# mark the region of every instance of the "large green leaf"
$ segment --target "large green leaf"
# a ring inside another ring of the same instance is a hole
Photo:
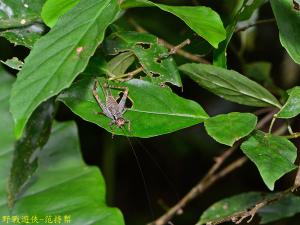
[[[289,97],[287,101],[277,115],[278,118],[292,118],[300,114],[300,87],[298,86],[296,86],[288,91]]]
[[[280,36],[280,40],[282,45],[287,51],[291,57],[296,63],[300,64],[300,45],[299,41],[300,31],[300,10],[293,7],[293,1],[287,0],[270,0],[271,4],[277,23],[279,30]]]
[[[161,85],[167,82],[178,86],[182,86],[180,76],[176,64],[171,56],[168,56],[168,51],[165,46],[158,42],[158,38],[153,35],[145,33],[131,32],[119,32],[111,34],[105,41],[104,44],[108,54],[117,54],[125,51],[129,51],[135,54],[143,68],[144,71],[148,76],[152,83],[155,83]]]
[[[230,218],[235,216],[252,208],[256,206],[256,204],[267,199],[274,197],[277,193],[271,194],[266,194],[255,192],[248,192],[250,193],[245,193],[226,198],[219,201],[210,206],[201,216],[198,224],[216,223],[220,221],[230,221]],[[261,218],[260,224],[268,223],[274,221],[284,218],[290,217],[300,212],[300,197],[290,194],[288,194],[279,200],[264,207],[259,210],[258,214]]]
[[[231,146],[238,140],[246,136],[252,132],[255,128],[257,122],[257,118],[254,114],[248,113],[243,113],[233,112],[231,113],[222,115],[218,115],[210,118],[205,121],[205,126],[207,133],[217,141],[224,144]]]
[[[254,162],[258,169],[265,183],[271,191],[272,189],[273,191],[275,182],[284,175],[297,167],[294,165],[297,155],[297,149],[289,140],[284,137],[276,136],[259,131],[256,131],[248,140],[244,142],[241,146],[242,151]]]
[[[156,4],[150,1],[146,0],[127,0],[123,2],[122,7],[124,8],[150,6],[155,6],[178,17],[182,20],[193,30],[200,36],[209,42],[213,47],[217,48],[219,43],[226,38],[226,32],[223,26],[222,21],[217,13],[210,8],[202,6],[170,6],[162,4]]]
[[[26,126],[24,134],[20,140],[15,143],[14,149],[13,158],[9,181],[8,187],[9,205],[13,205],[17,195],[21,192],[27,182],[38,167],[37,159],[37,155],[42,147],[47,143],[50,134],[52,123],[54,118],[55,106],[54,99],[52,98],[47,101],[41,104],[35,111],[30,118]]]
[[[281,106],[277,99],[267,90],[257,83],[251,80],[235,71],[231,70],[227,70],[222,68],[210,65],[200,64],[195,64],[186,64],[179,67],[181,71],[185,73],[201,86],[206,89],[219,96],[225,99],[245,105],[263,107],[272,105],[280,108]]]
[[[88,63],[89,59],[103,39],[105,30],[110,23],[113,22],[119,10],[116,0],[87,0],[81,2],[62,17],[51,31],[43,37],[37,41],[34,48],[26,59],[23,68],[18,75],[17,81],[14,84],[10,101],[10,108],[14,119],[16,136],[20,137],[23,131],[24,127],[30,116],[39,104],[53,96],[57,95],[60,91],[70,86],[72,82],[80,72],[82,72]]]
[[[64,15],[67,12],[75,6],[81,0],[47,0],[43,7],[41,14],[43,20],[49,27],[53,27],[56,23],[60,16]]]
[[[114,85],[125,86],[129,87],[129,97],[133,104],[124,115],[124,118],[131,122],[131,127],[130,132],[127,128],[123,129],[114,127],[113,131],[109,125],[111,119],[103,115],[98,115],[97,112],[101,112],[101,110],[93,96],[92,91],[94,80],[92,79],[82,79],[72,85],[69,89],[65,91],[59,96],[59,100],[63,102],[76,114],[85,120],[96,124],[102,127],[108,131],[118,135],[134,136],[139,137],[150,137],[172,132],[190,126],[203,122],[208,116],[199,104],[190,100],[184,99],[172,93],[172,91],[168,88],[163,88],[146,81],[135,79],[125,82],[121,85],[118,83],[110,83]],[[99,95],[104,103],[104,97],[102,89],[99,86],[98,91]],[[120,91],[112,90],[113,96],[117,97]],[[99,79],[100,84],[104,84],[104,78]]]
[[[13,122],[8,109],[8,98],[10,89],[13,81],[13,77],[6,76],[1,69],[0,74],[0,91],[1,95],[0,104],[1,121],[0,126],[0,162],[1,166],[0,175],[0,216],[29,216],[29,224],[35,224],[30,220],[37,216],[40,224],[45,223],[46,216],[51,217],[53,222],[54,216],[61,216],[62,222],[64,221],[64,216],[70,216],[71,224],[78,225],[86,224],[113,225],[123,225],[124,223],[122,216],[118,210],[113,208],[108,208],[105,204],[105,185],[102,177],[97,168],[86,166],[81,158],[76,128],[74,122],[55,124],[49,141],[39,154],[34,154],[38,159],[39,166],[32,179],[28,184],[23,192],[19,196],[13,208],[10,212],[7,205],[7,185],[13,149],[14,147]]]

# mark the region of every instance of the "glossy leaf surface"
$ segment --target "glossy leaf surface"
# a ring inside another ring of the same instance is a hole
[[[267,90],[257,83],[251,80],[235,71],[231,70],[227,70],[222,68],[210,65],[200,64],[195,64],[187,64],[180,66],[180,70],[186,74],[201,86],[211,92],[225,99],[245,105],[261,107],[270,106],[275,106],[280,108],[281,106],[277,99]]]
[[[246,136],[252,132],[255,128],[257,121],[256,116],[250,113],[243,113],[233,112],[227,114],[219,115],[212,117],[205,121],[205,126],[207,133],[217,141],[223,144],[231,146],[238,140]]]
[[[254,162],[258,169],[265,183],[270,190],[274,190],[274,185],[277,180],[287,173],[295,169],[297,167],[294,165],[297,155],[297,148],[287,139],[283,137],[270,135],[260,131],[256,131],[250,138],[241,145],[242,150],[252,162]]]
[[[15,132],[17,137],[21,136],[25,125],[33,111],[44,101],[57,94],[64,89],[69,87],[78,74],[83,71],[87,64],[89,59],[103,39],[105,30],[109,24],[113,22],[119,10],[116,0],[88,0],[81,2],[75,7],[62,17],[54,28],[42,38],[38,40],[34,48],[26,59],[22,71],[18,74],[18,78],[13,87],[12,94],[10,101],[11,110],[15,124]]]
[[[296,86],[288,91],[289,97],[287,101],[277,115],[278,118],[292,118],[300,114],[300,87],[298,86]]]
[[[63,102],[76,114],[85,120],[96,124],[102,127],[108,131],[118,135],[134,136],[139,137],[150,137],[168,133],[203,122],[208,116],[199,104],[193,101],[182,98],[171,92],[170,88],[163,88],[145,81],[134,79],[124,83],[109,83],[111,84],[125,87],[126,85],[129,89],[129,97],[133,105],[124,113],[123,117],[131,122],[131,127],[129,132],[127,125],[122,129],[113,126],[112,129],[109,125],[111,119],[103,115],[96,114],[98,112],[102,112],[93,95],[92,92],[94,81],[93,79],[83,79],[73,84],[72,87],[65,91],[59,96],[59,100]],[[102,89],[99,86],[98,93],[104,103],[104,97]],[[112,90],[113,95],[117,100],[120,90]],[[104,78],[99,78],[100,85],[104,83]]]

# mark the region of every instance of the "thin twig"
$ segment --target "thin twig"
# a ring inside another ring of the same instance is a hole
[[[243,27],[237,28],[235,31],[235,33],[240,33],[238,32],[244,31],[254,26],[265,24],[270,23],[272,23],[276,21],[275,18],[270,18],[272,19],[267,19],[259,20],[253,23],[251,23]]]
[[[164,214],[160,217],[147,225],[163,225],[168,223],[175,214],[181,214],[183,209],[189,202],[197,197],[204,192],[210,187],[217,181],[230,173],[243,165],[247,161],[247,157],[242,157],[236,160],[230,164],[220,171],[218,173],[217,171],[223,164],[226,159],[238,148],[242,141],[238,141],[230,148],[214,160],[215,162],[206,175],[177,203],[172,207]],[[273,118],[274,110],[268,110],[269,113],[261,119],[257,125],[257,129],[263,128],[269,121]],[[265,113],[265,111],[260,111],[255,114],[261,114]]]
[[[182,49],[177,49],[176,52],[176,54],[195,62],[206,64],[211,64],[209,61],[203,58],[198,55],[193,54],[186,51]],[[144,33],[148,33],[148,31],[146,30],[135,21],[131,18],[129,18],[129,21],[135,29],[139,32]],[[158,41],[164,45],[164,46],[172,51],[176,46],[175,46],[160,38],[158,38]]]

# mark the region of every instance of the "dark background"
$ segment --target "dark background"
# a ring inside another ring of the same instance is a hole
[[[213,163],[213,158],[223,152],[227,148],[217,143],[205,133],[204,125],[199,125],[170,134],[147,139],[140,139],[113,136],[100,128],[73,115],[65,106],[60,105],[56,120],[75,120],[78,126],[83,156],[87,164],[99,166],[104,176],[107,184],[107,198],[109,205],[120,208],[128,225],[135,225],[146,224],[164,213],[167,208],[173,205],[191,189],[206,173]],[[243,73],[244,65],[251,62],[266,61],[272,64],[271,74],[276,85],[285,90],[299,84],[300,69],[289,57],[280,44],[277,28],[275,22],[257,26],[252,34],[247,36],[247,46],[241,42],[241,34],[235,34],[228,49],[228,67]],[[213,203],[225,197],[249,191],[268,191],[253,163],[247,162],[244,166],[218,182],[205,193],[193,201],[184,209],[184,213],[180,216],[176,216],[173,221],[174,225],[195,224],[203,211]],[[130,9],[118,23],[121,26],[130,27],[128,20],[133,19],[147,30],[175,45],[180,43],[187,38],[191,38],[192,44],[184,49],[196,54],[204,54],[209,61],[212,57],[212,48],[202,39],[198,37],[182,22],[172,15],[154,8]],[[180,96],[198,101],[210,116],[235,111],[244,111],[253,112],[257,108],[247,107],[226,101],[202,89],[195,83],[186,77],[182,76],[184,87],[183,91],[174,89]],[[170,1],[159,1],[167,4],[182,5],[192,5],[196,4],[210,6],[220,14],[225,26],[230,19],[237,2],[232,0],[222,1],[191,1],[174,0]],[[3,39],[0,39],[0,56],[2,60],[17,56],[22,59],[29,53],[28,49],[19,46],[15,47]],[[292,184],[294,174],[291,173],[279,181],[276,186],[276,190],[281,190]],[[272,11],[268,3],[261,7],[259,14],[259,19],[274,18]],[[285,219],[271,224],[282,225],[300,225],[300,216],[290,219]],[[180,57],[174,56],[178,65],[189,61]],[[293,126],[294,130],[300,130],[299,119],[294,121]],[[243,154],[238,150],[229,160],[229,162]],[[139,169],[133,150],[138,156],[143,175]],[[257,218],[250,224],[259,224]],[[241,48],[245,49],[243,53],[239,52]],[[299,142],[295,142],[299,150]]]

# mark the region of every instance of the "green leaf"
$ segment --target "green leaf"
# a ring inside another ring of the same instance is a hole
[[[27,26],[37,21],[40,17],[40,15],[41,9],[45,1],[46,0],[24,0],[20,1],[12,0],[1,0],[0,15],[0,28],[2,29],[11,28],[22,27]]]
[[[25,125],[30,116],[39,104],[53,96],[57,95],[60,91],[70,86],[72,82],[80,72],[82,72],[88,63],[89,59],[103,39],[105,30],[109,24],[113,22],[119,11],[118,3],[114,0],[105,0],[101,1],[95,0],[86,0],[81,2],[61,18],[53,29],[42,38],[37,41],[34,48],[26,59],[22,71],[18,74],[18,78],[13,87],[10,103],[11,110],[15,123],[15,133],[18,138],[21,136]]]
[[[19,195],[15,205],[10,212],[7,203],[7,184],[14,145],[13,122],[8,109],[8,97],[10,89],[14,79],[8,76],[0,69],[0,93],[6,93],[0,97],[0,111],[1,115],[0,130],[0,162],[1,166],[0,175],[0,216],[7,216],[13,215],[22,216],[36,216],[42,220],[47,216],[62,216],[66,215],[71,217],[71,224],[78,225],[89,223],[103,225],[123,225],[124,223],[121,213],[116,208],[108,208],[105,204],[105,185],[103,179],[97,167],[89,167],[85,165],[80,155],[79,142],[75,124],[72,122],[56,124],[53,129],[50,140],[37,156],[39,166],[34,175],[32,181],[27,184],[26,190]]]
[[[299,41],[300,31],[300,13],[298,8],[298,10],[293,7],[293,1],[287,0],[270,0],[273,12],[275,16],[279,30],[281,44],[287,51],[291,57],[296,63],[300,64],[300,45]]]
[[[295,117],[300,114],[300,87],[298,86],[296,86],[288,91],[289,98],[277,115],[278,118],[283,118],[288,119],[286,118],[291,118]]]
[[[241,145],[242,150],[247,156],[250,160],[254,162],[258,169],[265,183],[271,191],[272,189],[273,191],[275,182],[284,175],[297,167],[293,163],[295,162],[297,155],[297,149],[289,140],[284,137],[276,136],[259,131],[256,131],[250,138]]]
[[[162,4],[156,4],[150,1],[146,0],[125,0],[121,7],[126,8],[134,7],[155,6],[178,17],[182,20],[194,31],[200,36],[210,43],[213,47],[217,48],[220,42],[225,39],[226,35],[225,29],[224,29],[222,21],[219,15],[214,11],[210,8],[202,6],[170,6]]]
[[[109,77],[111,78],[115,78],[119,76],[124,75],[130,66],[134,63],[135,59],[135,57],[133,53],[131,52],[123,52],[111,59],[107,64],[106,70]]]
[[[21,70],[23,66],[24,63],[17,58],[18,57],[14,57],[5,61],[0,60],[2,63],[11,68],[17,70]]]
[[[271,194],[267,194],[255,192],[247,192],[249,193],[244,193],[220,200],[212,205],[201,215],[198,225],[212,223],[216,223],[220,221],[231,221],[230,217],[231,218],[254,207],[257,203],[274,197],[277,193]],[[258,215],[261,217],[260,224],[263,224],[275,221],[284,218],[290,217],[300,212],[300,197],[296,196],[292,194],[288,194],[280,199],[258,210]]]
[[[221,97],[230,101],[236,102],[240,104],[259,107],[274,106],[280,108],[281,106],[277,99],[267,90],[257,83],[251,80],[235,71],[231,70],[227,70],[222,68],[210,65],[200,64],[185,64],[179,67],[181,71],[185,73],[201,86],[211,92]]]
[[[153,83],[161,85],[168,82],[177,86],[182,86],[180,76],[175,63],[172,57],[168,57],[168,51],[165,46],[158,42],[158,38],[153,35],[145,33],[131,32],[119,32],[111,34],[105,41],[104,44],[107,52],[114,55],[125,51],[129,51],[133,53],[138,59],[145,72]]]
[[[40,105],[35,111],[30,118],[26,126],[24,134],[20,140],[15,144],[14,149],[13,158],[9,181],[8,188],[8,193],[9,205],[11,206],[14,204],[16,197],[22,190],[33,174],[36,170],[38,166],[37,161],[37,157],[41,148],[47,143],[50,134],[52,122],[53,122],[55,109],[54,99],[52,98],[45,102]]]
[[[204,122],[207,133],[217,141],[223,144],[227,145],[232,146],[235,142],[251,133],[255,128],[257,121],[257,117],[250,113],[246,113],[232,112],[232,113],[220,115],[215,116],[208,119]]]
[[[146,81],[135,79],[122,83],[109,83],[113,85],[124,86],[129,87],[129,97],[133,105],[124,113],[124,118],[131,122],[130,132],[127,126],[123,129],[115,127],[112,129],[109,124],[111,119],[103,115],[99,115],[96,113],[102,111],[98,105],[92,93],[94,81],[93,79],[82,79],[72,85],[69,89],[65,91],[59,96],[59,100],[63,102],[76,114],[85,120],[97,124],[110,132],[118,135],[122,135],[140,137],[150,137],[165,134],[203,122],[208,116],[199,104],[190,100],[184,99],[172,93],[172,91],[168,88],[163,88]],[[99,95],[104,103],[104,95],[102,90],[99,86],[98,91]],[[112,93],[115,98],[119,95],[120,90],[112,89]],[[105,82],[104,78],[99,78],[100,85]]]
[[[60,16],[64,15],[67,12],[72,9],[75,5],[79,3],[80,0],[47,0],[42,9],[41,15],[43,20],[48,26],[52,28],[56,23]]]
[[[265,84],[269,84],[273,83],[273,82],[270,76],[271,72],[271,64],[272,63],[260,61],[262,62],[256,62],[250,63],[245,65],[244,72],[246,76],[260,83]]]

